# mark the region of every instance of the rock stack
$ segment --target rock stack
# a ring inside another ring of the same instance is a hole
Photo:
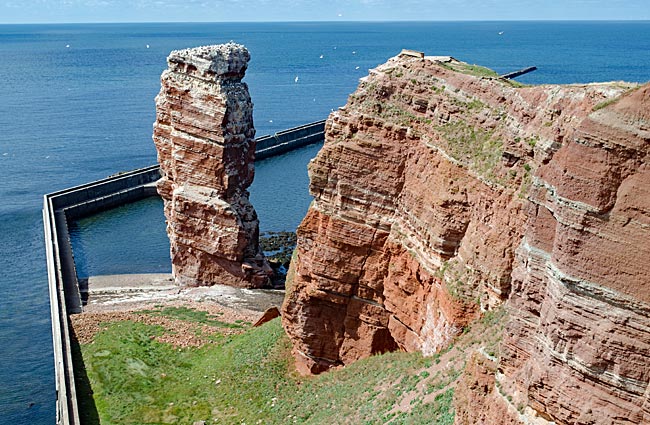
[[[232,43],[172,51],[167,60],[168,68],[161,75],[161,90],[156,99],[156,119],[153,136],[163,177],[158,183],[158,191],[164,200],[167,230],[171,245],[172,271],[177,283],[190,286],[224,284],[240,287],[261,287],[266,285],[272,272],[259,246],[259,223],[247,190],[254,178],[255,134],[253,123],[253,107],[247,85],[242,82],[250,56],[245,46]]]

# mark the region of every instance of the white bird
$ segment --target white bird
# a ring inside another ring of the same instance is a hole
[[[295,84],[296,83],[299,81],[299,77],[297,75],[294,80]]]
[[[64,47],[68,48],[71,46],[68,44]]]
[[[273,123],[273,120],[269,120],[269,123]]]
[[[357,66],[356,65],[355,70],[357,70],[361,67]]]
[[[321,54],[320,57],[320,59],[323,59],[324,57],[325,56]]]
[[[352,54],[356,54],[356,51],[352,51]]]
[[[504,31],[502,31],[498,32],[499,35],[503,35],[504,33]]]
[[[149,43],[148,45],[147,43],[146,48],[149,49],[150,47]]]

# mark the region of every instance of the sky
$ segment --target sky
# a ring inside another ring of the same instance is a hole
[[[406,20],[435,21],[461,20],[650,20],[650,0],[399,0],[166,0],[0,0],[0,23],[68,23],[91,22],[163,22],[300,21],[383,21]]]

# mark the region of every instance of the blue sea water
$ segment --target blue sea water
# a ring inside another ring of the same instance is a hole
[[[259,136],[326,117],[331,110],[342,105],[367,71],[407,47],[434,55],[449,55],[504,72],[535,65],[539,70],[518,79],[533,84],[622,80],[644,82],[650,80],[650,22],[425,22],[421,23],[305,23],[0,25],[0,266],[0,361],[0,424],[48,424],[54,422],[54,386],[48,298],[41,217],[42,194],[154,163],[156,158],[151,133],[154,116],[154,97],[159,89],[159,79],[169,50],[233,40],[245,44],[253,55],[246,77],[255,106],[255,123]],[[159,201],[152,200],[131,208],[124,208],[81,222],[76,254],[83,264],[80,273],[144,272],[165,270],[166,241]],[[310,200],[306,192],[306,163],[318,149],[313,147],[259,163],[251,196],[260,216],[262,230],[290,230],[296,227]],[[136,226],[138,243],[134,243],[133,223],[146,222],[147,226]],[[151,250],[142,249],[145,244],[158,247]]]

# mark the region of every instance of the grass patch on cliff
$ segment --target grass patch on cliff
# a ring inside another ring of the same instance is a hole
[[[442,134],[447,146],[446,152],[455,159],[466,165],[482,177],[491,182],[503,185],[502,179],[496,175],[495,170],[501,159],[503,152],[503,145],[501,141],[494,138],[494,131],[471,126],[465,121],[459,120],[435,127]]]
[[[448,69],[466,74],[475,76],[480,77],[495,78],[499,77],[499,74],[491,69],[482,66],[460,62],[452,62],[450,63],[440,63],[440,67],[441,66]]]
[[[289,343],[277,319],[259,328],[252,328],[241,334],[225,336],[203,346],[180,348],[156,340],[165,330],[161,327],[126,321],[110,323],[90,343],[81,345],[84,366],[92,391],[97,414],[102,424],[192,423],[200,420],[208,424],[224,423],[273,424],[298,423],[326,424],[335,423],[427,423],[452,424],[454,419],[453,403],[454,383],[462,366],[462,357],[457,355],[450,361],[455,348],[425,359],[421,354],[396,352],[361,360],[349,366],[314,377],[301,377],[294,372]],[[92,411],[81,411],[86,423],[98,423]],[[196,317],[185,312],[174,316],[194,321]]]
[[[619,100],[618,96],[617,98],[615,98],[609,99],[599,103],[592,108],[592,112],[593,110],[594,112],[607,107],[613,104]]]
[[[376,114],[381,118],[404,127],[411,127],[413,122],[424,122],[424,118],[417,116],[412,112],[403,108],[395,103],[387,103],[383,104],[377,103],[375,106]]]

